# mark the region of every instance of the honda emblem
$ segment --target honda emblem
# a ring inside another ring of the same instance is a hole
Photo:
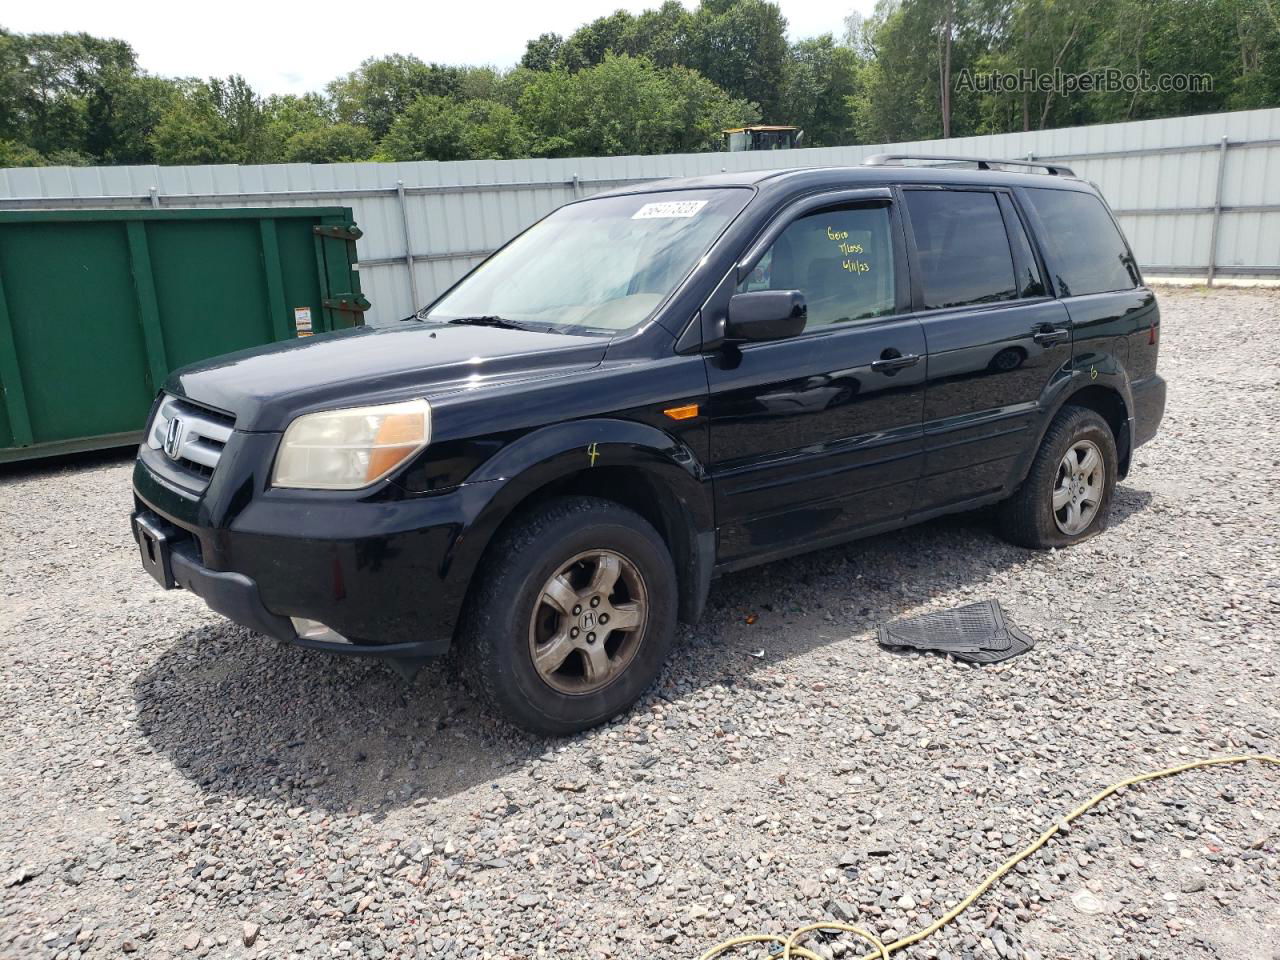
[[[175,460],[179,458],[183,436],[183,428],[181,420],[175,417],[169,420],[163,446],[164,451],[169,458]]]

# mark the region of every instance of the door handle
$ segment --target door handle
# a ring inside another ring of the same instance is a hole
[[[890,374],[902,369],[913,366],[921,359],[919,354],[910,354],[904,355],[895,349],[890,348],[883,351],[880,359],[871,362],[870,367],[875,372]]]
[[[1056,328],[1046,324],[1033,329],[1033,341],[1043,346],[1049,346],[1066,341],[1070,336],[1070,330],[1065,328]]]

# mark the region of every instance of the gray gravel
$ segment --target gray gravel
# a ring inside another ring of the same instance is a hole
[[[717,582],[707,618],[684,638],[661,682],[627,718],[563,742],[527,739],[477,710],[442,668],[428,669],[410,689],[386,668],[283,648],[210,615],[195,597],[158,591],[139,568],[127,527],[129,459],[120,454],[0,472],[0,810],[0,956],[579,958],[693,957],[724,936],[835,917],[873,926],[887,938],[923,926],[1065,809],[1116,778],[1198,756],[1280,748],[1278,482],[1280,478],[1280,294],[1166,291],[1162,371],[1171,381],[1170,408],[1158,440],[1139,451],[1131,478],[1118,490],[1111,530],[1063,554],[1033,554],[1001,543],[979,513],[745,572]],[[1126,791],[1038,855],[954,924],[903,956],[942,958],[1280,958],[1280,771],[1230,767]],[[879,650],[873,621],[994,597],[1039,643],[1030,654],[991,669]],[[824,956],[854,955],[838,940],[815,945]]]

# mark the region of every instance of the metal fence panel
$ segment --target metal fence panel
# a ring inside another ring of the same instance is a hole
[[[788,167],[859,164],[870,154],[885,152],[941,153],[1002,158],[1058,159],[1098,184],[1115,210],[1148,274],[1183,273],[1259,276],[1280,275],[1280,108],[957,139],[761,152],[493,161],[382,163],[0,169],[0,209],[94,207],[350,206],[365,235],[359,244],[364,293],[374,302],[368,321],[387,324],[428,302],[508,238],[564,202],[624,184],[657,178]]]

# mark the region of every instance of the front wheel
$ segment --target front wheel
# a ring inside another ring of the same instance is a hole
[[[1105,528],[1118,472],[1118,458],[1112,429],[1101,416],[1091,409],[1068,405],[1061,410],[1050,425],[1026,479],[1016,493],[1001,506],[1000,525],[1002,534],[1013,543],[1031,548],[1046,549],[1070,545],[1092,536]]]
[[[459,651],[471,683],[505,718],[534,733],[563,734],[585,729],[611,718],[634,703],[658,674],[673,642],[677,605],[674,566],[664,542],[650,524],[633,511],[606,500],[586,497],[549,501],[516,522],[490,549],[467,612]]]

